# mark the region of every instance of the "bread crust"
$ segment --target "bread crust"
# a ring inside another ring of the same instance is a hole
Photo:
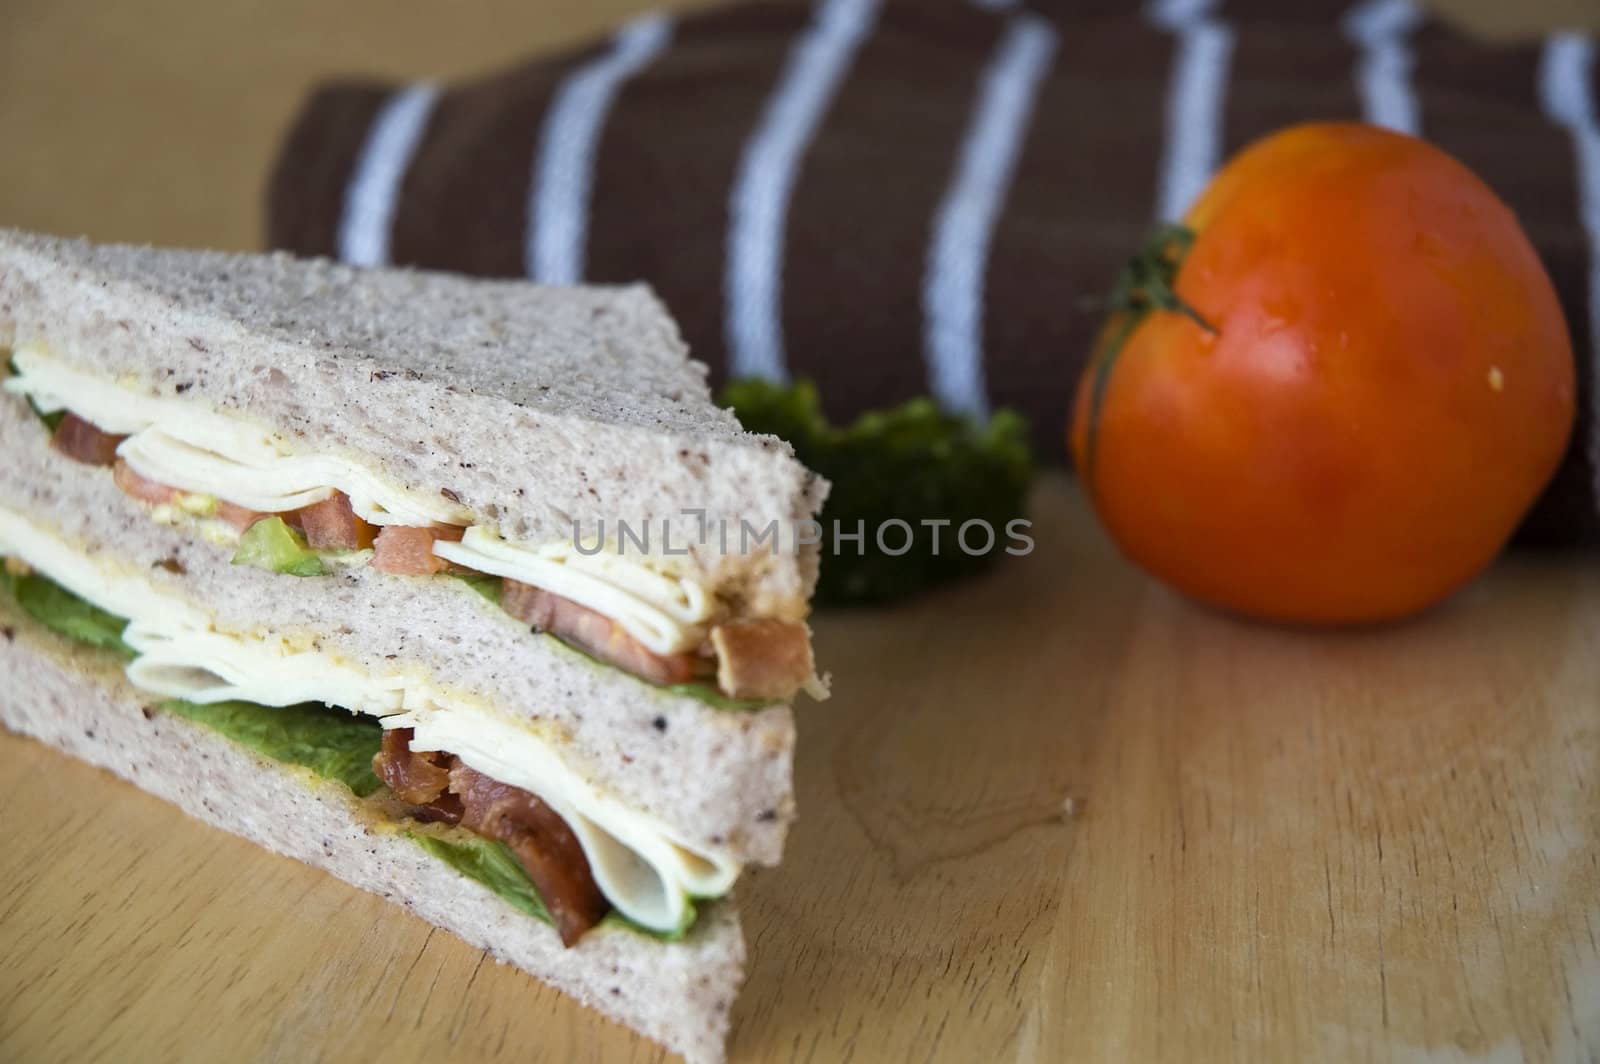
[[[377,826],[349,790],[296,767],[268,761],[197,723],[163,713],[125,681],[114,659],[100,651],[70,643],[22,616],[11,601],[0,601],[0,724],[109,771],[207,823],[318,868],[387,899],[576,998],[584,1004],[681,1054],[692,1064],[722,1062],[730,1009],[743,978],[744,943],[732,897],[702,905],[696,926],[681,943],[663,943],[622,929],[599,928],[568,951],[552,928],[509,907],[492,892],[431,857],[403,834]]]

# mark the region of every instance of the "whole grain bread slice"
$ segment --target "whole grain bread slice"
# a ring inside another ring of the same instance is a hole
[[[70,643],[23,617],[12,602],[0,596],[0,724],[113,773],[199,819],[326,872],[395,903],[697,1063],[722,1061],[731,1005],[742,982],[745,949],[732,898],[703,905],[695,925],[682,942],[665,943],[624,929],[602,926],[566,950],[552,928],[512,908],[492,892],[426,853],[402,832],[386,830],[348,789],[298,768],[264,759],[204,726],[161,711],[126,683],[110,655]]]
[[[817,576],[815,545],[772,551],[765,541],[726,551],[693,511],[753,528],[797,529],[817,513],[828,488],[777,438],[744,433],[733,415],[711,403],[703,365],[692,361],[672,319],[646,286],[555,288],[514,281],[485,281],[423,271],[357,269],[322,260],[102,245],[0,229],[0,346],[37,345],[80,369],[112,377],[146,395],[182,398],[254,420],[296,447],[362,461],[401,486],[432,496],[446,494],[510,538],[543,542],[592,535],[598,521],[671,529],[671,542],[689,553],[655,560],[676,571],[692,573],[744,601],[753,613],[790,616],[803,612]]]
[[[460,581],[445,577],[393,577],[366,568],[315,578],[298,578],[231,564],[231,550],[207,542],[190,529],[158,524],[145,506],[117,489],[110,470],[74,462],[50,447],[48,430],[18,397],[0,394],[0,507],[13,511],[92,557],[109,558],[152,584],[207,610],[219,631],[248,635],[271,633],[299,638],[373,673],[420,668],[438,685],[487,699],[501,712],[534,724],[574,770],[607,793],[669,824],[682,841],[746,861],[777,864],[794,810],[791,759],[796,735],[791,709],[783,704],[757,710],[723,710],[655,686],[578,654],[547,635],[536,635]]]

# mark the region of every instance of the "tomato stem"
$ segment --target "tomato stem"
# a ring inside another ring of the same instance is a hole
[[[1092,493],[1099,421],[1104,398],[1114,363],[1131,334],[1147,316],[1158,311],[1180,313],[1213,336],[1219,331],[1195,308],[1180,297],[1175,290],[1177,274],[1197,235],[1193,230],[1179,224],[1162,224],[1154,228],[1144,244],[1129,260],[1118,278],[1110,299],[1111,313],[1110,324],[1094,357],[1094,374],[1091,387],[1085,475]]]
[[[1111,309],[1141,315],[1157,310],[1181,313],[1212,334],[1218,331],[1196,309],[1178,296],[1175,289],[1177,273],[1196,238],[1194,231],[1177,223],[1156,226],[1140,250],[1130,259],[1119,277],[1111,298]]]

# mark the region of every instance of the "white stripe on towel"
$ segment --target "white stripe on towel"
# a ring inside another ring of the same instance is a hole
[[[1542,106],[1548,118],[1566,128],[1572,139],[1575,159],[1579,217],[1588,239],[1590,257],[1587,298],[1590,336],[1574,339],[1580,351],[1584,339],[1590,344],[1589,357],[1596,370],[1600,372],[1600,110],[1594,97],[1595,53],[1593,40],[1577,32],[1554,33],[1548,38],[1542,52],[1539,75]],[[1600,425],[1600,388],[1593,390],[1591,413]],[[1600,454],[1591,453],[1590,458],[1600,470]],[[1600,472],[1593,490],[1600,494]]]
[[[980,84],[978,98],[963,140],[955,175],[944,196],[935,221],[923,284],[924,342],[930,390],[945,409],[981,417],[988,415],[988,400],[982,362],[985,277],[994,225],[1009,190],[1022,142],[1029,127],[1040,84],[1048,71],[1057,45],[1056,32],[1039,16],[1026,15],[1010,20]]]
[[[438,88],[430,83],[420,83],[395,92],[382,106],[369,130],[346,190],[337,236],[338,257],[345,262],[362,266],[380,266],[389,264],[393,221],[403,181],[437,100]]]
[[[576,284],[584,280],[590,200],[597,147],[605,122],[622,86],[666,49],[672,35],[672,21],[658,13],[638,17],[616,33],[612,49],[570,74],[561,84],[547,114],[533,168],[525,241],[525,269],[533,279],[550,284]]]
[[[745,147],[730,196],[724,290],[726,313],[725,330],[731,376],[783,380],[787,376],[782,334],[782,274],[787,213],[800,162],[826,110],[877,15],[877,0],[823,0],[811,23],[793,47],[760,124]]]
[[[1221,152],[1223,115],[1234,36],[1230,27],[1212,16],[1213,0],[1156,0],[1145,9],[1151,21],[1179,37],[1168,88],[1165,138],[1158,194],[1157,217],[1171,222],[1179,219],[1202,190],[1216,168]]]
[[[1367,0],[1348,11],[1344,21],[1344,33],[1362,49],[1356,76],[1366,122],[1418,136],[1421,129],[1419,104],[1410,82],[1414,59],[1407,39],[1423,19],[1422,12],[1409,0]]]

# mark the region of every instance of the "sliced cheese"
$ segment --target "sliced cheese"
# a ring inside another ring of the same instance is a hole
[[[706,636],[706,624],[714,614],[715,602],[695,581],[668,577],[636,565],[610,552],[585,555],[569,543],[551,544],[536,548],[507,542],[479,525],[466,530],[460,542],[436,541],[432,551],[441,558],[479,571],[514,579],[568,598],[615,621],[649,649],[663,655],[695,649]]]
[[[283,636],[270,635],[249,639],[171,622],[170,618],[158,615],[131,620],[122,637],[139,655],[125,670],[130,682],[153,693],[198,703],[239,700],[277,707],[315,701],[374,715],[398,712],[403,701],[403,681],[370,676],[365,670],[322,653],[295,650]]]
[[[0,507],[0,555],[18,558],[79,597],[118,617],[163,616],[173,625],[205,627],[209,619],[202,610],[151,585],[146,575],[132,567],[120,566],[103,554],[92,558],[62,538],[45,531],[13,510]]]
[[[415,709],[383,720],[386,727],[414,728],[411,749],[449,751],[483,774],[535,793],[568,823],[580,840],[598,885],[618,909],[641,925],[662,930],[678,928],[685,922],[689,897],[714,897],[728,892],[740,870],[730,858],[697,852],[677,841],[657,823],[630,810],[564,768],[550,746],[533,747],[519,741],[520,729],[487,708],[437,702],[432,707]]]
[[[315,700],[381,717],[385,726],[414,728],[413,749],[450,751],[479,772],[536,794],[567,821],[579,839],[602,892],[618,911],[644,927],[669,933],[683,926],[691,899],[726,894],[740,872],[739,862],[729,854],[706,852],[688,844],[660,820],[629,807],[573,771],[553,744],[532,727],[502,714],[484,699],[435,685],[421,668],[401,664],[378,672],[339,658],[306,638],[303,646],[284,634],[241,634],[216,631],[210,614],[150,582],[148,577],[101,554],[92,556],[16,512],[0,507],[0,555],[17,558],[91,603],[129,621],[123,637],[140,655],[126,668],[130,682],[155,694],[202,703],[239,699],[276,707]]]
[[[338,489],[350,496],[355,511],[370,523],[420,525],[470,522],[470,511],[442,497],[432,498],[390,484],[362,465],[337,456],[294,454],[276,434],[239,416],[219,413],[193,400],[148,396],[100,376],[76,369],[33,348],[23,345],[12,354],[18,373],[4,382],[6,390],[29,397],[42,412],[70,411],[107,433],[127,436],[117,452],[140,475],[187,492],[209,494],[260,512],[284,512],[322,501]]]
[[[263,513],[283,513],[322,501],[338,490],[348,495],[354,512],[372,524],[469,526],[472,512],[440,496],[429,496],[397,486],[359,463],[334,455],[293,453],[285,441],[248,419],[211,410],[193,400],[147,396],[106,378],[79,370],[24,344],[13,355],[18,374],[2,382],[5,390],[29,397],[43,412],[69,411],[111,434],[126,436],[117,453],[140,475],[190,494],[212,497]],[[650,650],[663,655],[692,650],[704,641],[715,605],[714,596],[694,580],[665,576],[611,544],[588,555],[566,541],[541,545],[508,542],[489,529],[473,525],[458,544],[439,540],[434,553],[458,564],[528,583],[566,597],[615,621]]]

